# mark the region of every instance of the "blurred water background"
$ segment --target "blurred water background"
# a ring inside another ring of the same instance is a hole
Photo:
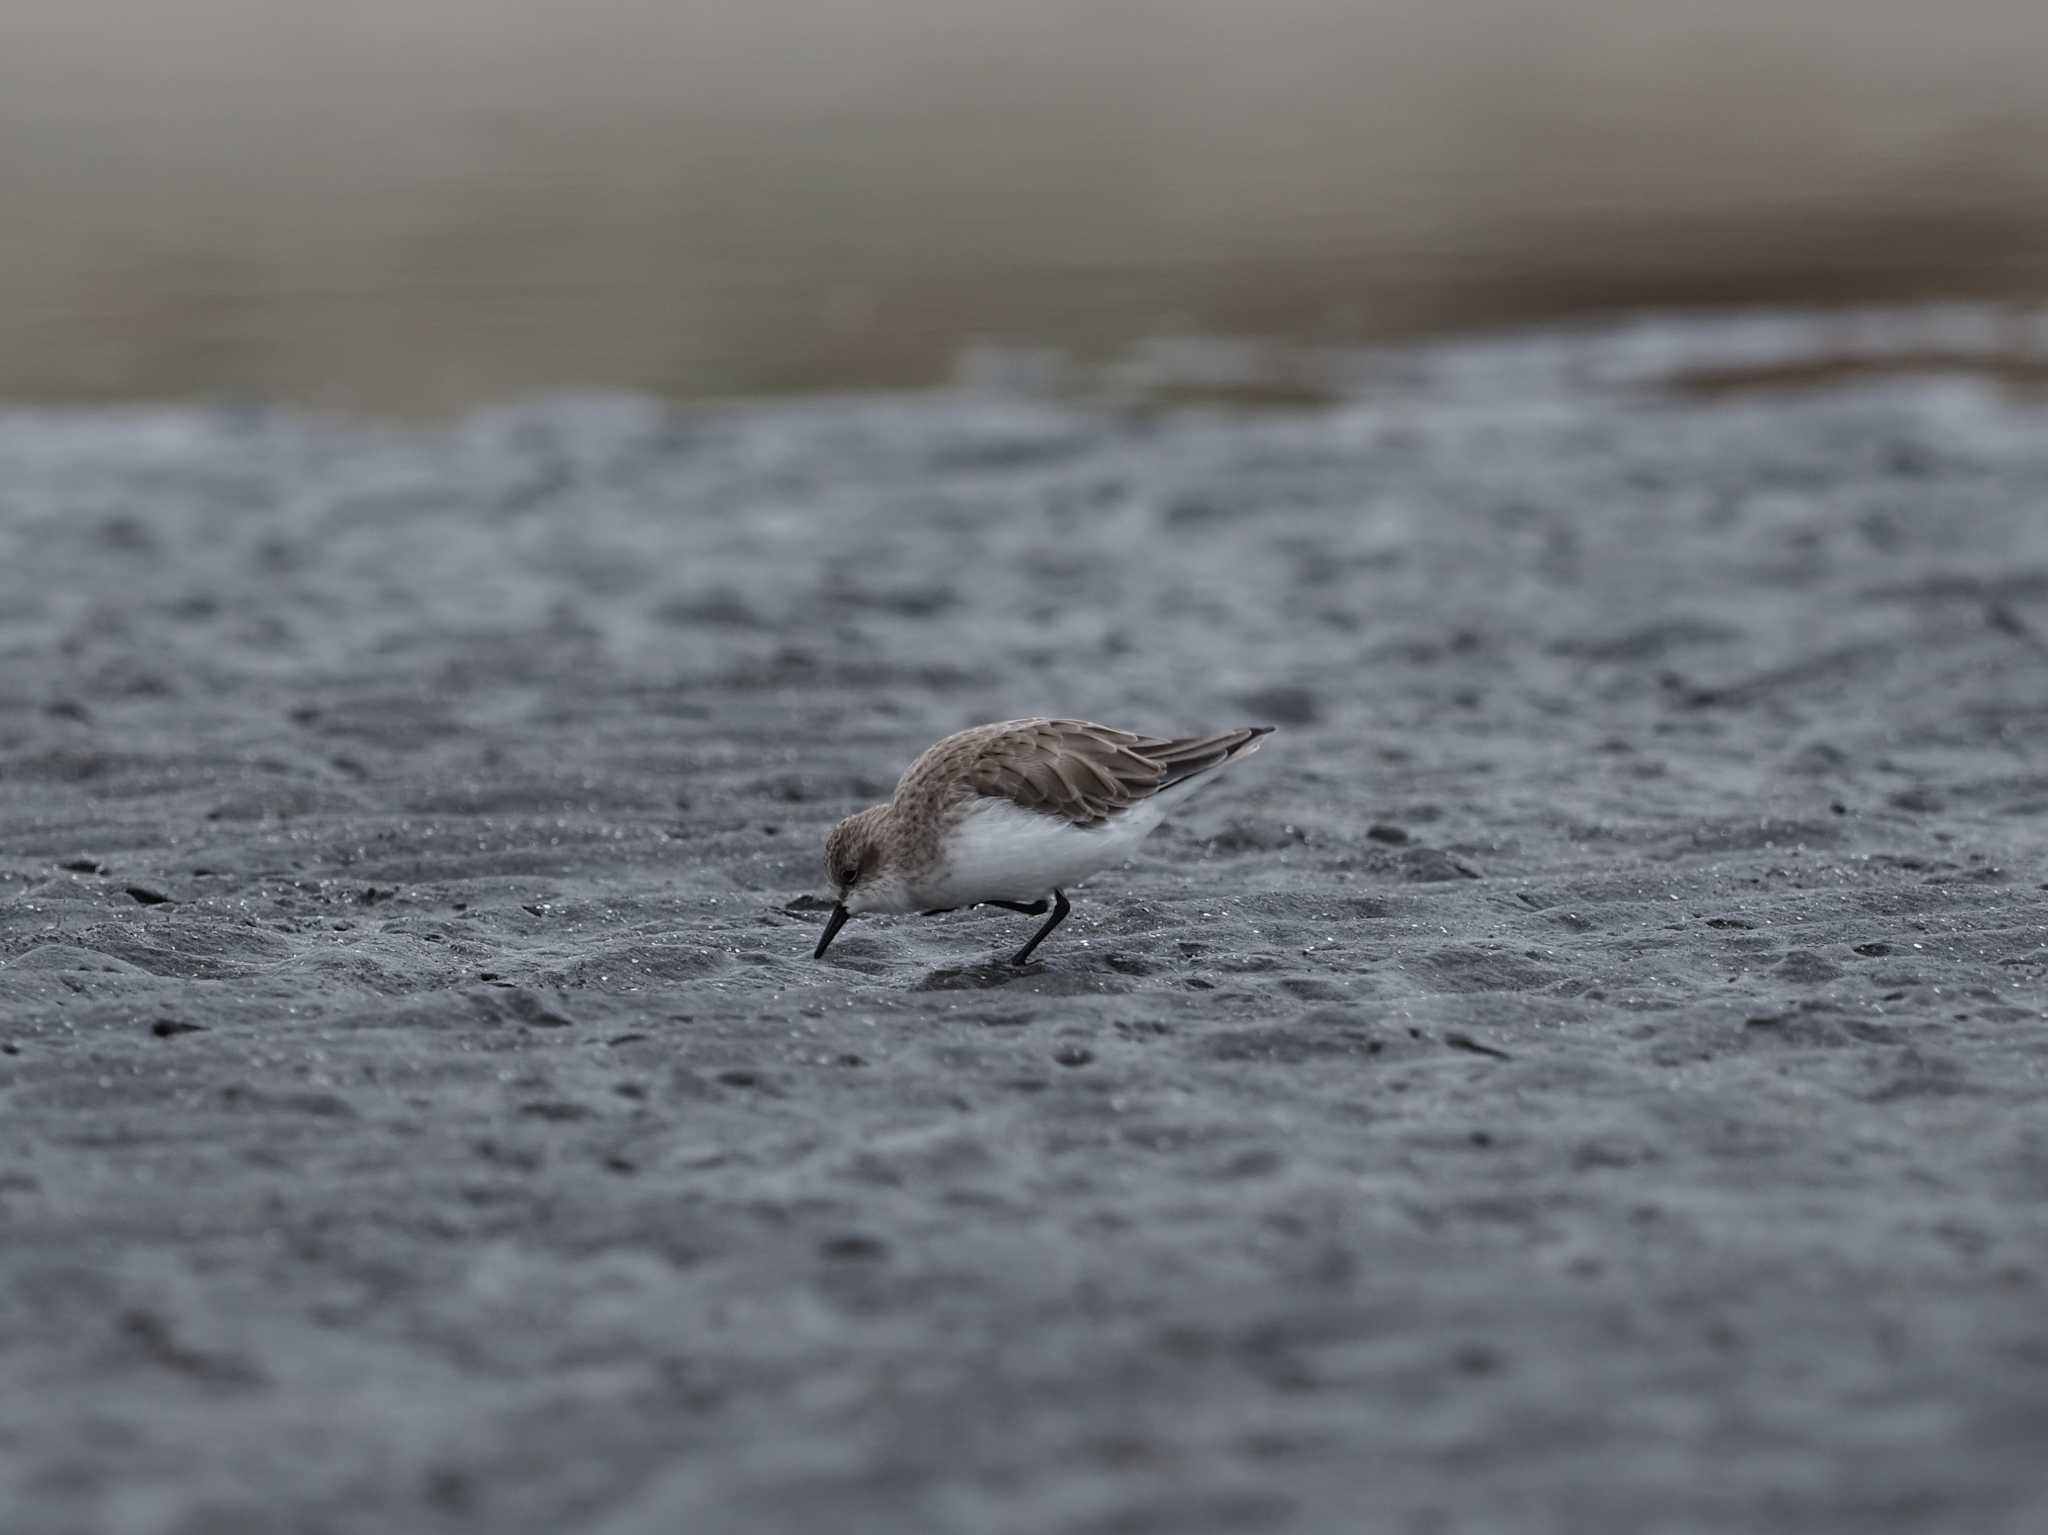
[[[1095,358],[1158,335],[1230,335],[1342,344],[1650,308],[1841,304],[1960,297],[2027,303],[2048,290],[2048,4],[2035,0],[1284,0],[756,0],[0,0],[0,397],[26,401],[253,398],[403,415],[564,388],[632,388],[681,397],[936,383],[965,349],[990,342]]]

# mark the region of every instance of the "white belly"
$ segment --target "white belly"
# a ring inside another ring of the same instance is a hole
[[[985,900],[1033,901],[1123,859],[1160,822],[1166,806],[1146,801],[1103,825],[1086,829],[992,796],[970,806],[946,841],[945,869],[931,884],[917,891],[917,905],[938,908],[962,906]]]

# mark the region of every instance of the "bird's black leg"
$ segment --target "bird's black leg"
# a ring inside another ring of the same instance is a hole
[[[1032,953],[1039,945],[1067,916],[1071,908],[1063,892],[1056,889],[1053,893],[1054,899],[1051,915],[1036,933],[1012,959],[1012,965],[1022,966],[1027,963]]]
[[[987,900],[977,904],[997,907],[1020,914],[1031,915],[1043,915],[1049,910],[1049,903],[1042,898],[1034,902],[1026,903],[1003,900]]]

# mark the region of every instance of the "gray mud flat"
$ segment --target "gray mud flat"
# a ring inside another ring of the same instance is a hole
[[[0,1523],[7,1532],[764,1531],[2039,1531],[2048,1514],[2048,415],[1985,384],[1951,378],[1685,401],[1417,371],[1327,410],[1133,412],[951,396],[671,411],[637,402],[536,406],[421,432],[232,413],[10,414],[0,424]],[[1000,965],[1032,923],[1000,912],[858,923],[813,964],[821,834],[952,727],[1045,710],[1155,730],[1258,721],[1283,728],[1130,862],[1076,891],[1076,915],[1023,973]]]

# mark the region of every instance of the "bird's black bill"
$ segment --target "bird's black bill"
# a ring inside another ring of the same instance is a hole
[[[822,958],[840,930],[850,917],[850,913],[842,903],[835,903],[830,914],[814,953],[814,959]]]

